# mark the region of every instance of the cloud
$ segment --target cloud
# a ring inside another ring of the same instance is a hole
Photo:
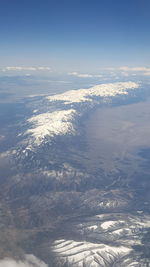
[[[150,67],[140,66],[142,67],[137,66],[133,67],[125,66],[120,66],[122,67],[111,68],[113,67],[101,69],[102,72],[103,70],[103,75],[101,74],[91,74],[75,72],[69,72],[68,75],[69,75],[81,78],[99,78],[103,79],[105,76],[109,74],[109,77],[116,77],[116,74],[122,74],[120,75],[126,77],[131,76],[142,75],[146,76],[150,76]],[[107,71],[107,73],[104,72]]]
[[[144,76],[150,76],[150,71],[146,71],[148,72],[143,73]]]
[[[124,71],[120,73],[122,74],[120,75],[127,77],[130,75],[126,72]]]
[[[117,69],[114,67],[105,67],[100,69],[103,71],[115,71]]]
[[[150,76],[150,67],[142,66],[138,67],[140,66],[128,67],[130,66],[119,66],[121,67],[111,68],[104,68],[103,71],[108,71],[107,75],[108,77],[108,74],[113,77],[114,75],[114,78],[116,74],[120,76],[120,75],[125,77],[132,76],[142,75],[146,76]]]
[[[119,68],[121,71],[134,72],[150,72],[150,68],[146,67],[133,67],[123,66]]]
[[[0,267],[47,267],[49,266],[42,261],[33,255],[25,255],[25,259],[23,260],[17,260],[19,261],[10,258],[6,258],[2,260],[0,260]]]
[[[32,74],[26,73],[25,76],[30,77],[31,75]]]
[[[68,73],[68,75],[75,76],[81,78],[99,78],[104,77],[102,75],[98,75],[88,74],[84,74],[76,72],[72,72]]]
[[[10,71],[51,71],[51,68],[49,67],[42,66],[36,67],[30,66],[26,67],[20,66],[6,66],[8,67],[4,67],[2,70],[3,72]]]

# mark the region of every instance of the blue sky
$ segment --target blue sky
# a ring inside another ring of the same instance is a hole
[[[91,72],[95,72],[104,67],[117,67],[127,65],[131,67],[140,66],[149,66],[150,58],[150,1],[148,0],[0,0],[0,61],[1,66],[47,66],[57,71],[67,72],[72,71]]]

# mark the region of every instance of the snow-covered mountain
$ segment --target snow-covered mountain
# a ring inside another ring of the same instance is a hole
[[[26,124],[27,130],[22,134],[26,136],[27,150],[32,149],[42,144],[45,138],[48,138],[49,142],[56,136],[71,135],[77,135],[80,130],[77,127],[76,123],[85,113],[90,111],[92,108],[101,103],[109,102],[113,97],[121,95],[127,95],[129,91],[133,90],[139,87],[138,83],[128,81],[130,82],[115,83],[109,84],[101,84],[87,89],[71,90],[64,93],[50,96],[43,98],[43,101],[48,100],[43,103],[42,110],[39,108],[33,110],[34,114],[33,116],[27,119]],[[54,107],[54,111],[51,111],[51,107]]]

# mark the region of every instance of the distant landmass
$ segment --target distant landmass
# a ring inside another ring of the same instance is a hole
[[[25,112],[11,124],[0,138],[4,148],[0,155],[1,175],[1,203],[0,210],[2,215],[0,224],[1,228],[0,237],[1,241],[0,250],[3,260],[0,262],[0,266],[46,267],[50,266],[99,267],[97,266],[112,267],[138,266],[147,267],[150,263],[150,235],[149,194],[150,184],[149,177],[150,173],[149,162],[149,131],[148,120],[150,111],[148,97],[143,100],[140,96],[145,93],[141,84],[130,81],[96,85],[87,89],[72,90],[49,96],[33,96],[24,100]]]

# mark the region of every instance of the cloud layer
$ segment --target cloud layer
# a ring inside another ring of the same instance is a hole
[[[117,68],[107,67],[109,68],[104,68],[100,69],[100,70],[102,74],[98,74],[84,73],[80,73],[75,71],[73,72],[69,72],[68,75],[80,78],[104,78],[112,77],[117,75],[126,76],[126,77],[131,76],[141,75],[146,76],[150,76],[150,67],[141,66],[143,67],[136,66],[134,67],[124,66],[122,66]]]
[[[2,70],[3,72],[10,71],[51,71],[51,68],[49,67],[44,66],[40,66],[36,67],[32,66],[25,67],[21,66],[6,66],[8,67],[4,67]]]
[[[134,73],[132,72],[137,73],[138,73],[138,74],[146,76],[150,76],[150,68],[148,67],[142,66],[144,67],[133,67],[123,66],[118,69],[120,70],[127,74],[128,73]]]
[[[33,255],[25,255],[25,259],[24,261],[20,260],[16,261],[16,260],[10,258],[6,258],[2,260],[0,260],[0,267],[48,267],[48,265],[43,262]]]
[[[123,66],[119,68],[120,70],[124,71],[128,71],[133,72],[131,71],[136,72],[150,72],[150,68],[144,67],[133,67]]]

